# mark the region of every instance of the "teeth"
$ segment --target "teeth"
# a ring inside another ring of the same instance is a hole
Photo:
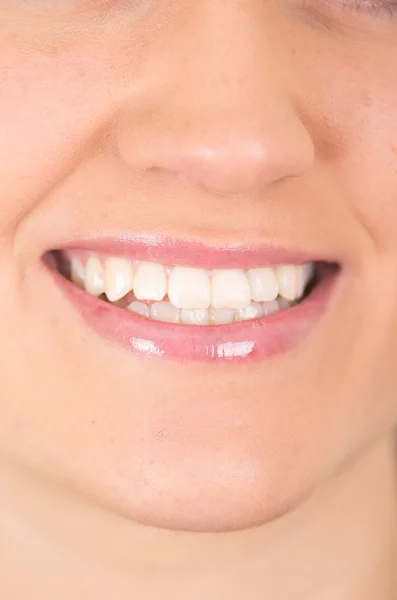
[[[296,267],[297,271],[297,287],[296,298],[299,298],[303,296],[307,283],[305,271],[303,264],[302,266],[300,266]]]
[[[307,284],[312,280],[315,272],[315,267],[314,263],[307,263],[302,266],[303,270],[304,288],[306,288]]]
[[[148,300],[161,301],[165,297],[167,290],[167,279],[166,272],[163,266],[159,264],[151,262],[141,262],[138,267],[135,275],[134,286],[134,293],[136,298],[140,300]]]
[[[94,296],[99,296],[104,293],[104,271],[101,263],[96,256],[90,256],[87,262],[85,272],[85,288],[88,293]]]
[[[204,269],[199,269],[180,267],[174,267],[170,273],[168,285],[168,296],[171,303],[177,308],[192,309],[206,309],[210,306],[211,296],[211,288],[209,276]]]
[[[218,309],[210,308],[209,311],[209,321],[211,325],[215,325],[228,324],[234,321],[235,314],[236,310],[225,308]]]
[[[286,265],[284,266],[280,266],[276,268],[276,274],[279,286],[279,294],[287,300],[294,301],[298,296],[299,287],[298,272],[298,267],[291,265]]]
[[[261,317],[263,317],[268,316],[277,312],[281,309],[280,303],[282,299],[278,300],[280,301],[275,300],[267,302],[263,302],[261,306]],[[283,301],[289,306],[289,302],[286,300]]]
[[[209,311],[206,309],[191,309],[193,310],[182,309],[180,312],[180,322],[184,324],[203,325],[209,325]]]
[[[293,302],[286,299],[282,297],[279,297],[277,301],[276,301],[278,305],[278,310],[284,310],[291,307],[293,304]]]
[[[142,302],[135,301],[133,302],[127,306],[127,310],[138,314],[141,316],[149,318],[151,315],[150,306]]]
[[[72,257],[70,267],[70,278],[73,283],[80,288],[84,290],[85,284],[85,270],[83,265],[77,257]]]
[[[120,258],[107,258],[105,265],[105,276],[104,283],[105,293],[109,301],[113,302],[122,298],[133,289],[133,283],[134,277],[132,264],[128,261]]]
[[[258,318],[262,316],[262,308],[261,304],[255,302],[251,302],[251,304],[246,308],[236,310],[235,320],[240,321],[254,319]]]
[[[247,308],[251,302],[251,294],[248,280],[243,271],[238,269],[231,269],[227,270],[214,270],[212,278],[212,296],[211,303],[214,308]]]
[[[273,269],[269,268],[257,268],[248,270],[248,278],[250,286],[252,299],[258,302],[269,301],[275,300],[279,293],[279,287],[276,275]]]
[[[156,302],[151,305],[151,318],[157,320],[165,322],[175,323],[179,323],[179,310],[172,305],[171,303],[167,302]]]
[[[314,262],[301,265],[281,265],[273,269],[268,267],[248,269],[246,273],[241,269],[217,269],[209,272],[204,269],[177,266],[173,267],[147,261],[133,262],[122,258],[108,257],[104,260],[91,253],[84,268],[82,261],[74,255],[70,259],[70,280],[93,296],[105,294],[108,300],[119,306],[144,317],[166,322],[199,325],[218,325],[261,318],[290,307],[303,297],[308,284],[313,278],[315,270]]]

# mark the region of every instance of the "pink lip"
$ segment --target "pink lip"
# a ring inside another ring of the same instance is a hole
[[[228,325],[208,326],[177,325],[150,320],[91,296],[78,288],[57,272],[52,265],[45,261],[49,271],[57,284],[76,307],[90,327],[106,339],[138,355],[154,358],[159,357],[183,361],[223,361],[266,358],[288,351],[308,336],[324,313],[336,279],[337,270],[331,269],[304,301],[291,308],[261,319],[240,322]],[[293,252],[273,248],[232,246],[210,248],[201,244],[148,236],[138,238],[114,240],[95,240],[64,245],[63,249],[85,249],[103,253],[107,255],[151,260],[165,264],[178,264],[212,268],[229,267],[242,268],[281,264],[298,264],[325,259],[299,252]]]
[[[281,264],[303,264],[308,262],[335,261],[333,258],[295,250],[288,250],[271,246],[237,245],[227,245],[209,246],[200,242],[169,238],[159,235],[135,234],[131,236],[126,234],[121,239],[119,235],[113,238],[85,240],[63,244],[61,249],[74,249],[87,250],[113,256],[124,256],[131,259],[148,260],[164,264],[201,267],[206,269],[225,268],[251,268],[257,266],[275,266]]]

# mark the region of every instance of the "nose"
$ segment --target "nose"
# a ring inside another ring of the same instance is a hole
[[[119,153],[125,164],[136,170],[160,170],[175,174],[214,193],[225,195],[246,194],[265,188],[283,179],[302,176],[310,168],[314,159],[314,147],[311,137],[299,117],[278,71],[278,62],[273,43],[267,35],[263,10],[242,11],[236,1],[201,0],[191,4],[183,19],[183,28],[175,21],[162,54],[164,58],[153,61],[153,78],[138,111],[131,101],[124,106],[119,116],[117,135]]]

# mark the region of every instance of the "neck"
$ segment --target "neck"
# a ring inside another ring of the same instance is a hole
[[[42,481],[4,460],[0,465],[0,562],[7,581],[1,581],[2,599],[9,600],[27,595],[34,598],[68,600],[72,597],[92,597],[100,600],[111,597],[126,600],[133,594],[141,600],[196,598],[226,598],[233,600],[269,597],[279,600],[314,600],[321,597],[342,600],[391,600],[397,597],[397,582],[392,580],[397,544],[397,488],[395,478],[395,445],[390,438],[381,442],[352,466],[321,489],[309,501],[282,519],[251,530],[221,534],[195,534],[154,529],[125,520],[78,497],[74,497],[59,487]]]

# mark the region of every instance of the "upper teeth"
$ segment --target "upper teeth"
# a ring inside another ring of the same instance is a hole
[[[169,302],[177,309],[238,309],[242,311],[249,308],[251,314],[255,305],[251,306],[252,302],[272,302],[279,296],[289,301],[295,301],[303,296],[306,286],[313,276],[314,268],[313,262],[302,265],[283,265],[273,268],[265,267],[246,270],[240,269],[217,269],[210,272],[203,269],[177,266],[169,268],[157,263],[145,261],[130,261],[123,258],[109,257],[102,260],[96,255],[91,254],[86,262],[85,267],[75,255],[71,259],[71,279],[92,295],[97,296],[105,294],[110,302],[117,301],[133,291],[137,300],[161,302],[168,295]],[[195,318],[200,319],[199,312]]]

